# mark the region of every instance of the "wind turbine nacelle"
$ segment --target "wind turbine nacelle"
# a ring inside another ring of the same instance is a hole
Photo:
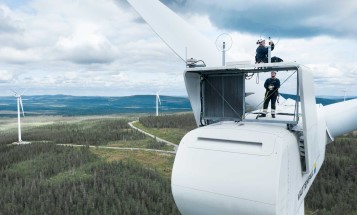
[[[268,126],[250,123],[221,122],[196,129],[188,133],[182,140],[176,156],[172,176],[172,191],[177,206],[182,214],[284,214],[297,214],[304,209],[304,198],[316,174],[316,167],[310,174],[303,174],[301,169],[298,142],[296,136],[282,125],[272,125]]]
[[[265,68],[256,68],[252,65],[227,66],[223,67],[189,68],[185,70],[185,83],[197,124],[203,126],[190,132],[182,139],[175,158],[172,176],[172,190],[175,201],[181,213],[185,215],[192,214],[261,214],[304,215],[304,199],[324,160],[325,148],[329,135],[326,126],[324,112],[321,106],[316,105],[313,84],[312,72],[308,68],[296,63],[277,63],[275,64],[265,64]],[[295,70],[297,95],[300,99],[300,105],[295,103],[294,120],[283,121],[283,116],[278,115],[281,121],[257,119],[246,113],[246,105],[249,104],[253,95],[248,95],[246,74],[250,72],[259,73],[266,71],[287,71]]]

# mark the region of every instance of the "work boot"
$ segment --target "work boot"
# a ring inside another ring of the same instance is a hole
[[[263,113],[258,116],[260,117],[266,117],[266,114]]]
[[[272,114],[272,118],[275,118],[275,114]]]

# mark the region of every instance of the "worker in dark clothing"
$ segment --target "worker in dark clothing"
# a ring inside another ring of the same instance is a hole
[[[273,71],[271,73],[271,78],[269,78],[265,81],[264,86],[266,90],[263,107],[263,113],[259,116],[262,117],[266,117],[268,105],[269,105],[269,102],[271,102],[271,110],[272,118],[275,118],[276,108],[276,103],[278,96],[279,95],[278,90],[280,87],[280,81],[277,77],[276,79],[276,73],[277,72]]]
[[[256,54],[255,59],[256,63],[268,63],[268,47],[265,47],[265,40],[266,39],[262,38],[257,41],[257,44],[259,44],[259,45],[256,50]],[[271,51],[273,51],[275,46],[272,40],[271,42],[270,40],[269,45],[271,45]]]

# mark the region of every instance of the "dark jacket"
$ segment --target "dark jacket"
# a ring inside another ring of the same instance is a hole
[[[268,48],[261,45],[259,45],[256,50],[256,54],[255,59],[257,64],[258,63],[262,62],[267,63],[268,61]],[[271,45],[271,49],[273,52],[274,48],[274,44]]]
[[[278,90],[280,87],[280,80],[278,78],[272,79],[273,78],[269,78],[265,81],[264,85],[265,89],[269,92],[269,94],[273,92],[275,93],[275,91],[278,95]],[[269,88],[270,85],[273,85],[274,86],[273,90],[270,91]]]

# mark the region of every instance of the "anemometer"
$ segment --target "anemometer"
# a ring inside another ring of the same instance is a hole
[[[232,46],[233,42],[232,38],[229,34],[225,33],[223,33],[217,37],[215,44],[218,50],[222,52],[222,66],[225,66],[225,52],[229,50]]]

